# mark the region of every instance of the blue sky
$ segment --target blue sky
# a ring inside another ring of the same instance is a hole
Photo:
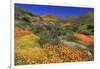
[[[29,4],[15,4],[16,7],[18,7],[22,8],[26,11],[32,12],[33,14],[38,15],[51,14],[53,15],[61,18],[65,18],[69,16],[79,16],[85,12],[90,11],[94,12],[94,9],[93,8],[89,8],[77,7],[70,7],[66,6],[68,7],[62,6],[57,6],[43,5]]]

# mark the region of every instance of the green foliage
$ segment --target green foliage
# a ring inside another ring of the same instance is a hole
[[[79,18],[73,25],[72,31],[73,30],[75,32],[83,33],[84,34],[93,35],[94,33],[94,17],[92,12],[87,12],[85,13],[79,17]]]
[[[24,19],[23,20],[27,22],[30,22],[30,18],[26,16],[22,18]]]
[[[46,29],[43,25],[37,24],[36,25],[32,25],[31,31],[36,34],[38,34],[43,31],[46,31]]]
[[[54,38],[52,35],[48,34],[45,35],[41,34],[40,37],[40,41],[39,42],[40,44],[49,43],[54,45],[58,45],[60,42],[59,38],[55,36]]]

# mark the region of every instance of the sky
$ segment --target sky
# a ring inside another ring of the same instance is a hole
[[[85,12],[90,11],[94,12],[94,9],[92,8],[76,7],[72,7],[66,6],[67,7],[63,6],[55,6],[47,5],[43,5],[29,4],[20,4],[16,3],[15,6],[18,7],[23,8],[25,11],[32,12],[32,14],[38,15],[42,16],[40,15],[50,14],[56,16],[60,18],[65,18],[69,16],[79,16]]]

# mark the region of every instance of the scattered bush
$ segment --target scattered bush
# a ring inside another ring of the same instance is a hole
[[[15,33],[15,65],[20,65],[33,64],[54,63],[71,62],[84,61],[88,61],[93,60],[94,54],[93,36],[94,34],[94,22],[93,13],[89,12],[87,12],[79,17],[75,16],[70,16],[66,19],[57,18],[57,17],[50,15],[38,16],[33,14],[29,12],[24,11],[20,8],[15,8],[16,13],[15,14]],[[75,46],[71,46],[71,44],[76,43],[78,43],[77,42],[84,46],[86,50],[82,49],[78,49],[80,48]],[[68,46],[61,42],[63,41],[71,43]],[[90,56],[88,52],[85,51],[87,50],[92,53],[92,56]],[[34,20],[33,22],[34,18],[36,18],[35,22]],[[76,34],[79,33],[81,34]],[[33,20],[31,20],[32,18]],[[37,19],[38,18],[40,19]],[[90,37],[91,36],[93,37]],[[87,46],[89,47],[86,47]]]

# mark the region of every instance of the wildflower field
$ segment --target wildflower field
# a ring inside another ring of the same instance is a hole
[[[93,61],[94,59],[94,13],[93,8],[80,8],[80,9],[85,10],[83,9],[89,10],[83,12],[79,15],[71,15],[66,17],[68,18],[57,17],[56,15],[52,14],[49,13],[49,10],[47,14],[39,15],[35,14],[35,10],[36,9],[38,9],[38,11],[42,9],[35,8],[35,9],[31,11],[33,11],[34,12],[29,11],[24,8],[21,7],[21,5],[17,5],[16,3],[15,8],[15,17],[14,40],[14,47],[15,51],[14,52],[15,58],[14,56],[15,61],[15,65],[20,65],[37,64],[45,64],[56,63],[73,62],[74,62]],[[74,7],[70,7],[71,9],[75,9]],[[57,6],[56,8],[62,8],[58,6]],[[79,9],[78,7],[77,11],[79,11]],[[57,12],[59,11],[54,10]],[[70,10],[69,8],[68,12]],[[45,10],[41,10],[43,11],[45,11]],[[63,13],[63,12],[64,11],[60,12]],[[30,5],[33,6],[35,5]],[[41,6],[43,5],[38,5]],[[66,6],[65,9],[67,8]],[[28,6],[30,6],[29,4]],[[75,13],[74,11],[73,13]],[[66,14],[68,14],[67,12]],[[79,14],[78,12],[77,14]]]

